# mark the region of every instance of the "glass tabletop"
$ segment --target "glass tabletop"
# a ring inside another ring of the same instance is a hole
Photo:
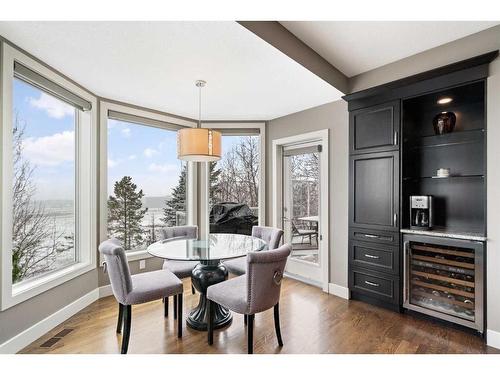
[[[267,248],[266,242],[261,239],[247,235],[218,233],[216,234],[210,234],[207,239],[199,239],[195,240],[191,239],[165,240],[154,243],[148,246],[147,252],[156,257],[172,260],[199,261],[211,261],[235,258],[245,256],[248,252],[255,251],[259,251]]]

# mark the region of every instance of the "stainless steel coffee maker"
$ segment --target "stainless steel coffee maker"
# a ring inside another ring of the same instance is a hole
[[[432,201],[432,196],[410,196],[410,229],[421,230],[428,230],[432,229],[433,222]]]

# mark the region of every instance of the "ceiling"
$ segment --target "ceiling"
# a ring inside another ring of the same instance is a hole
[[[496,25],[500,22],[473,22],[465,21],[461,22],[429,21],[400,22],[372,21],[288,21],[281,24],[330,63],[347,76],[350,77],[455,40]]]
[[[268,120],[339,99],[342,93],[237,23],[233,22],[0,22],[0,35],[14,43],[74,80],[99,96],[192,118],[198,118],[198,91],[194,84],[195,80],[202,79],[209,82],[203,92],[203,105],[202,116],[204,120]]]

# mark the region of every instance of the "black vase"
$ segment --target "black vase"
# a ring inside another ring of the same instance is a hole
[[[433,121],[433,125],[434,129],[436,135],[440,135],[448,133],[451,133],[454,129],[456,121],[456,115],[452,112],[442,112],[434,117]]]

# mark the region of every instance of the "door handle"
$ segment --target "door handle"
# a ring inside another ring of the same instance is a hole
[[[378,259],[381,257],[373,255],[369,254],[364,254],[365,257],[374,259]]]
[[[368,281],[365,280],[365,284],[376,287],[379,287],[380,285],[381,284],[375,283]]]
[[[394,226],[397,226],[397,220],[398,214],[396,213],[394,213],[393,218],[393,222]]]
[[[371,238],[375,238],[377,239],[381,237],[378,235],[368,234],[364,234],[364,237]]]
[[[393,143],[394,145],[398,145],[398,131],[395,131],[394,134]]]

